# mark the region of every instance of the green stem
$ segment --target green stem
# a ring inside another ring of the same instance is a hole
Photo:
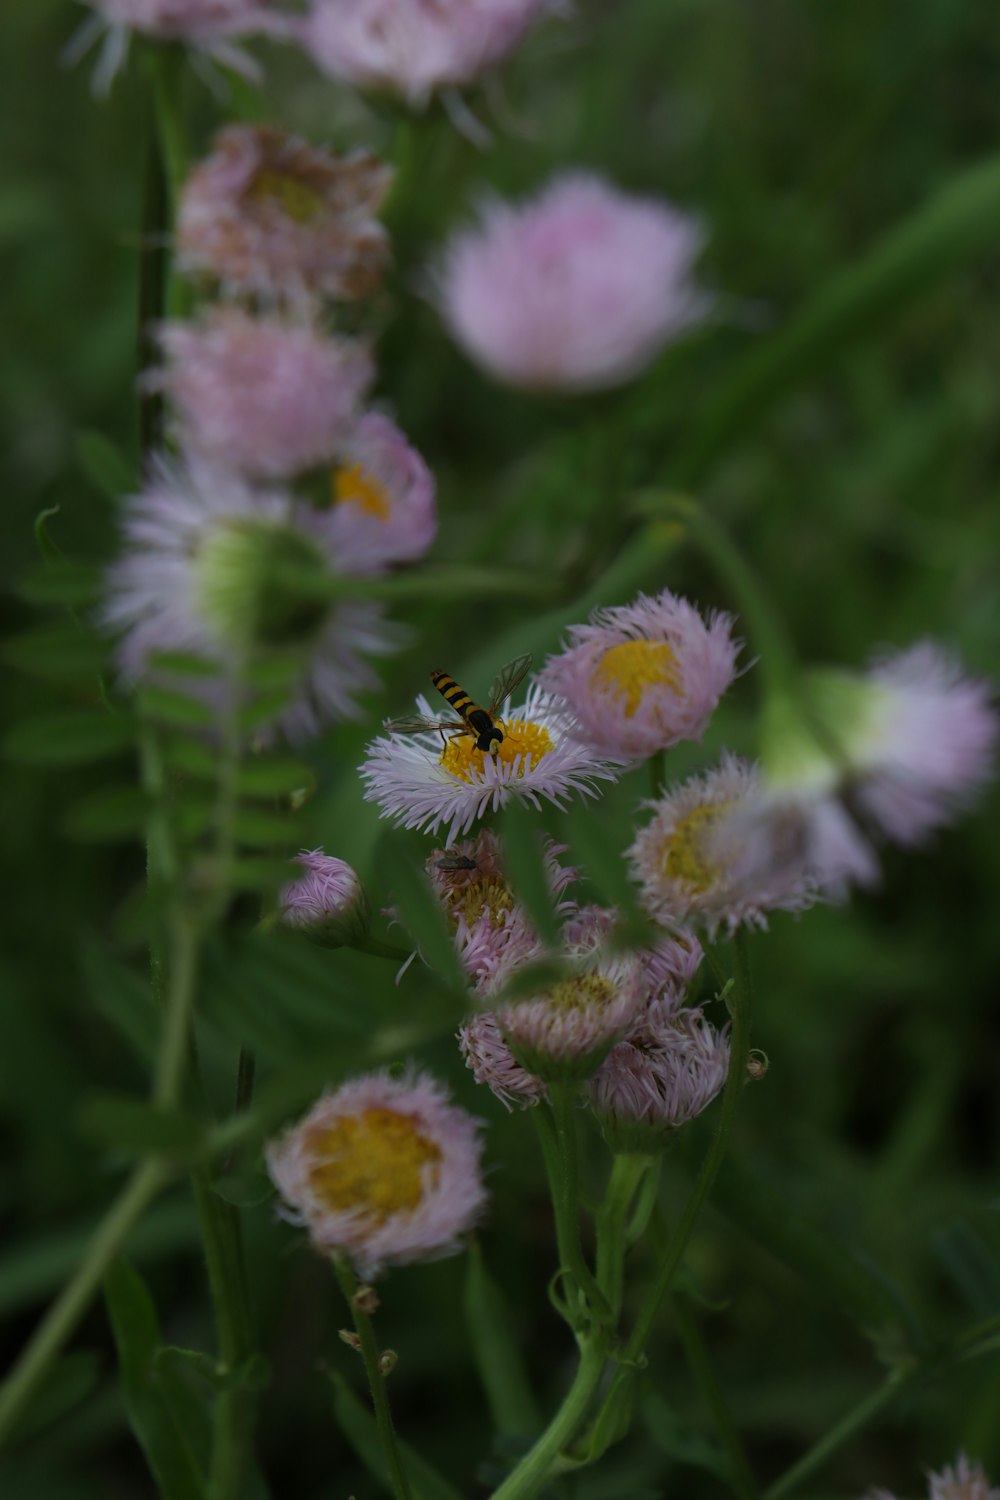
[[[180,95],[184,66],[184,55],[181,46],[154,44],[148,49],[147,56],[160,148],[168,186],[171,218],[175,219],[181,188],[187,172],[188,152]]]
[[[572,1384],[562,1404],[545,1431],[492,1496],[492,1500],[529,1500],[544,1487],[553,1473],[558,1472],[560,1455],[581,1427],[600,1383],[605,1361],[601,1346],[587,1343],[582,1346],[580,1362]]]
[[[891,1371],[881,1386],[865,1398],[832,1428],[795,1464],[764,1492],[763,1500],[781,1500],[824,1464],[834,1453],[851,1439],[888,1405],[893,1401],[900,1391],[918,1372],[914,1366],[903,1366]]]
[[[219,1376],[232,1382],[219,1391],[214,1405],[211,1461],[206,1500],[236,1500],[244,1491],[257,1394],[248,1382],[239,1378],[240,1367],[252,1355],[254,1342],[238,1217],[233,1209],[216,1195],[206,1168],[194,1170],[192,1178],[216,1328]]]
[[[647,1171],[653,1164],[653,1159],[644,1155],[615,1154],[605,1197],[598,1221],[596,1271],[598,1285],[609,1303],[613,1316],[617,1320],[622,1306],[626,1244],[626,1225],[630,1207]]]
[[[588,1308],[599,1317],[610,1317],[610,1307],[587,1264],[580,1237],[579,1198],[576,1149],[575,1085],[563,1083],[550,1083],[549,1088],[550,1104],[540,1103],[532,1113],[538,1130],[548,1177],[554,1212],[558,1252],[562,1266],[572,1279],[579,1299],[577,1315],[585,1323],[588,1319]]]
[[[359,1342],[371,1394],[379,1437],[388,1467],[393,1490],[396,1500],[411,1500],[409,1484],[402,1462],[393,1425],[384,1376],[380,1364],[379,1351],[371,1319],[357,1304],[358,1281],[347,1261],[336,1255],[332,1258],[334,1271],[350,1310]]]
[[[164,1015],[160,1049],[156,1070],[153,1097],[156,1104],[170,1108],[179,1101],[189,1046],[191,1021],[195,997],[201,933],[190,917],[179,911],[173,919],[169,975],[169,990],[167,1007]]]
[[[732,1417],[723,1391],[718,1381],[700,1328],[685,1298],[677,1295],[673,1301],[673,1309],[691,1372],[713,1419],[718,1435],[729,1461],[731,1486],[740,1500],[755,1500],[759,1493],[741,1438]]]

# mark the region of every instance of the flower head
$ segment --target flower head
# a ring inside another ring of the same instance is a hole
[[[419,453],[409,444],[401,431],[384,414],[368,411],[345,444],[331,478],[332,506],[329,523],[332,538],[350,554],[355,569],[378,571],[390,565],[417,560],[429,549],[438,530],[434,478]]]
[[[461,1051],[477,1082],[486,1085],[509,1111],[515,1104],[525,1107],[538,1103],[546,1094],[545,1084],[518,1063],[505,1039],[496,1014],[482,1011],[461,1026],[458,1035]]]
[[[86,0],[95,13],[82,28],[69,47],[71,58],[79,57],[103,31],[107,35],[96,72],[95,84],[100,91],[106,90],[125,60],[132,30],[165,42],[180,42],[203,51],[222,64],[253,78],[257,75],[256,65],[246,52],[234,44],[233,38],[255,33],[281,37],[289,35],[292,25],[290,14],[268,0]]]
[[[798,911],[809,905],[816,895],[802,872],[792,867],[761,869],[755,881],[748,883],[738,867],[739,847],[728,829],[738,827],[740,819],[763,804],[760,776],[753,765],[726,753],[719,767],[666,792],[659,800],[645,805],[655,812],[651,822],[639,832],[627,853],[634,878],[640,883],[642,903],[654,918],[674,930],[702,925],[711,935],[721,928],[731,932],[744,923],[766,926],[766,912],[777,909]]]
[[[642,758],[687,739],[699,740],[716,705],[735,675],[738,644],[731,639],[732,618],[716,612],[704,618],[692,604],[665,589],[655,600],[642,595],[631,605],[596,611],[589,624],[571,627],[569,647],[547,661],[538,677],[541,687],[570,704],[588,741],[611,755]]]
[[[256,318],[235,308],[217,309],[198,323],[167,323],[159,334],[167,364],[147,379],[165,392],[173,405],[182,446],[254,479],[284,479],[312,466],[331,462],[350,434],[373,373],[371,357],[363,347],[351,340],[326,338],[313,329],[270,318]]]
[[[459,1250],[461,1236],[479,1220],[486,1198],[480,1171],[480,1123],[450,1101],[444,1089],[426,1073],[414,1072],[399,1080],[381,1072],[362,1076],[321,1097],[304,1119],[266,1147],[269,1174],[296,1221],[306,1226],[317,1251],[345,1254],[363,1277],[370,1278],[389,1265],[439,1258]]]
[[[233,125],[217,133],[211,154],[194,169],[184,185],[178,213],[177,238],[178,261],[183,270],[215,278],[229,291],[275,302],[316,296],[352,300],[369,296],[378,287],[388,256],[388,237],[375,216],[385,199],[392,177],[391,169],[367,150],[340,157],[268,126]]]
[[[703,237],[693,221],[664,202],[625,194],[596,176],[573,172],[554,179],[540,195],[514,207],[499,200],[485,203],[479,225],[457,232],[446,247],[437,272],[437,298],[449,330],[471,359],[502,381],[528,388],[583,391],[616,386],[641,372],[665,343],[698,317],[703,300],[694,290],[689,276]]]
[[[338,558],[331,556],[319,516],[283,492],[252,489],[234,475],[193,460],[184,465],[161,459],[154,464],[146,488],[124,504],[124,552],[109,572],[102,618],[120,637],[118,659],[125,679],[132,683],[158,673],[156,656],[166,653],[192,653],[217,668],[217,675],[196,679],[210,702],[221,710],[226,705],[238,667],[247,659],[295,652],[301,659],[301,674],[291,686],[287,708],[277,711],[272,725],[295,739],[307,739],[327,722],[356,715],[355,694],[378,684],[365,656],[392,650],[392,639],[376,604],[368,601],[327,601],[321,594],[303,596],[297,579],[312,572],[319,586],[333,577]],[[296,571],[292,584],[283,575],[283,563]]]
[[[545,1082],[583,1079],[593,1073],[615,1042],[625,1034],[643,1003],[641,966],[630,956],[589,951],[579,955],[568,949],[569,964],[563,977],[545,985],[535,994],[503,1006],[497,1013],[499,1027],[517,1063]]]
[[[294,860],[305,872],[283,888],[278,899],[282,924],[299,930],[325,946],[338,947],[367,930],[369,918],[367,897],[356,873],[345,861],[317,849],[300,853]]]
[[[365,89],[384,90],[403,96],[411,106],[422,107],[435,90],[467,83],[508,55],[538,16],[551,7],[548,0],[415,0],[315,0],[302,38],[317,65],[325,72]]]
[[[655,1003],[667,1014],[672,1014],[682,1003],[704,956],[701,946],[693,936],[686,934],[680,937],[663,935],[650,947],[628,950],[640,968],[642,986],[647,1005]],[[613,947],[621,924],[621,915],[616,909],[590,905],[574,909],[563,926],[563,941],[567,949],[578,956]]]
[[[391,733],[372,742],[359,772],[366,784],[365,799],[378,803],[383,816],[406,828],[421,828],[433,833],[446,828],[448,842],[469,830],[475,821],[517,797],[538,808],[543,798],[561,807],[572,793],[596,796],[595,781],[616,779],[616,767],[579,741],[571,715],[537,688],[530,688],[524,704],[501,720],[504,737],[494,756],[478,750],[468,733],[452,735],[431,729],[411,735]],[[433,722],[435,714],[422,696],[416,701],[420,715]],[[456,719],[446,714],[438,719],[444,729]]]
[[[988,1479],[981,1465],[972,1463],[960,1453],[954,1467],[946,1466],[941,1472],[928,1474],[928,1500],[1000,1500],[1000,1488],[990,1487]],[[874,1489],[867,1493],[865,1500],[896,1500],[892,1494],[882,1489]]]

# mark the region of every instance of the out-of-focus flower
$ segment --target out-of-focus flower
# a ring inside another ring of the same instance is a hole
[[[727,828],[764,804],[759,772],[750,763],[726,754],[719,767],[667,791],[658,801],[644,804],[655,812],[652,821],[639,832],[627,853],[633,877],[640,883],[642,903],[654,918],[670,929],[703,927],[711,935],[721,928],[731,933],[742,924],[766,925],[766,912],[778,909],[798,911],[813,903],[816,893],[802,871],[784,862],[772,869],[762,867],[750,883],[737,868],[740,841],[727,836]]]
[[[126,57],[132,30],[165,42],[176,41],[194,47],[246,76],[257,77],[257,66],[246,52],[234,44],[233,38],[254,34],[289,37],[293,24],[290,13],[267,0],[86,0],[94,12],[70,44],[68,51],[71,60],[78,59],[103,32],[107,34],[95,75],[95,85],[101,93],[107,89]]]
[[[217,133],[211,154],[195,168],[182,188],[177,227],[177,261],[184,271],[216,278],[229,292],[273,301],[301,301],[313,296],[352,300],[370,296],[379,285],[389,252],[387,233],[375,217],[391,185],[392,169],[366,150],[341,157],[267,126],[233,125]]]
[[[468,734],[443,737],[433,729],[412,735],[391,734],[374,739],[359,770],[366,785],[365,798],[378,804],[382,814],[399,826],[436,832],[446,828],[448,842],[469,830],[475,821],[516,797],[538,808],[543,798],[561,807],[572,793],[596,796],[595,782],[616,780],[617,768],[579,740],[569,714],[534,686],[523,705],[501,720],[504,737],[494,756],[478,750]],[[424,697],[417,698],[418,713],[429,720],[437,717]],[[439,718],[443,726],[454,722],[454,715]]]
[[[305,872],[283,888],[279,897],[280,918],[283,924],[302,932],[323,946],[338,947],[364,934],[369,924],[370,912],[366,894],[357,874],[349,864],[339,858],[327,855],[320,849],[301,852],[294,860]]]
[[[304,44],[321,70],[364,89],[387,91],[404,97],[411,106],[422,107],[434,91],[469,82],[510,54],[539,15],[553,8],[550,0],[315,0],[302,34]]]
[[[419,453],[409,444],[401,431],[382,413],[368,411],[345,444],[331,479],[332,505],[329,521],[331,537],[351,555],[353,568],[378,571],[390,565],[417,560],[430,548],[438,529],[434,478]]]
[[[313,329],[269,318],[255,318],[235,308],[218,309],[199,323],[167,323],[159,333],[167,361],[165,368],[146,377],[151,386],[163,389],[172,403],[183,447],[254,479],[282,479],[319,464],[330,464],[354,428],[360,404],[374,375],[369,353],[355,341],[325,337]]]
[[[290,686],[288,707],[277,712],[272,726],[299,740],[311,737],[327,722],[356,715],[356,693],[377,686],[377,678],[364,657],[393,650],[393,639],[377,604],[369,601],[330,602],[322,597],[322,584],[333,577],[340,559],[331,555],[319,515],[284,492],[252,489],[233,474],[193,461],[185,465],[158,460],[143,491],[126,502],[123,523],[125,546],[121,558],[110,568],[103,612],[104,623],[120,634],[118,657],[123,676],[131,683],[158,673],[155,657],[165,653],[191,653],[218,667],[218,676],[190,680],[221,713],[227,706],[242,664],[276,653],[299,652],[302,675]],[[317,589],[303,593],[298,580],[312,573]]]
[[[650,947],[628,949],[640,969],[642,986],[647,1005],[655,1003],[670,1015],[681,1005],[704,956],[699,941],[689,934],[662,936]],[[607,949],[618,951],[615,939],[621,924],[621,915],[616,909],[589,905],[577,909],[568,916],[561,933],[566,950],[580,956]]]
[[[588,1098],[611,1148],[619,1152],[643,1154],[655,1151],[665,1145],[673,1131],[703,1111],[723,1088],[729,1067],[729,1038],[705,1020],[700,1010],[683,1009],[670,1018],[655,1008],[642,1012],[627,1037],[613,1048],[587,1085]]]
[[[527,997],[504,1006],[496,1013],[501,1032],[518,1064],[545,1082],[583,1080],[594,1072],[616,1041],[623,1037],[644,1002],[640,966],[631,956],[596,953],[572,961],[564,976]]]
[[[306,1226],[315,1249],[347,1256],[367,1280],[387,1266],[448,1256],[460,1249],[460,1237],[479,1220],[486,1198],[480,1171],[480,1122],[451,1103],[445,1090],[428,1074],[417,1072],[398,1080],[380,1072],[353,1079],[320,1099],[303,1119],[266,1148],[268,1170],[294,1221]]]
[[[664,590],[655,600],[642,595],[629,606],[597,610],[588,624],[571,627],[568,647],[548,660],[537,678],[545,690],[570,704],[589,742],[611,755],[643,758],[686,739],[699,740],[711,714],[735,675],[738,644],[732,640],[732,618],[715,612],[704,618],[691,603]]]
[[[946,1466],[941,1472],[928,1474],[928,1500],[1000,1500],[1000,1488],[991,1487],[982,1466],[970,1462],[964,1454],[959,1454],[954,1467]],[[868,1491],[865,1500],[896,1500],[891,1493],[882,1489]]]
[[[458,1034],[461,1051],[477,1082],[486,1085],[509,1111],[514,1105],[526,1107],[537,1103],[547,1095],[543,1081],[530,1073],[517,1062],[506,1041],[495,1013],[484,1011],[463,1024]]]
[[[703,239],[695,222],[663,201],[624,194],[595,175],[572,173],[555,178],[541,194],[516,206],[497,200],[484,203],[479,224],[456,233],[445,248],[436,275],[436,299],[452,335],[472,360],[504,382],[530,388],[582,392],[615,386],[635,376],[651,362],[664,344],[698,317],[706,301],[693,287],[690,273]]]

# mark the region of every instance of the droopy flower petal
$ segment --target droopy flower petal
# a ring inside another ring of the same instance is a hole
[[[389,565],[414,561],[428,551],[437,532],[436,484],[424,460],[392,421],[377,411],[366,413],[342,448],[339,463],[331,477],[332,505],[328,524],[332,542],[352,558],[352,568],[358,571],[381,571]]]
[[[537,678],[544,689],[570,704],[589,742],[612,755],[643,758],[683,740],[700,740],[713,710],[735,675],[738,644],[732,640],[732,617],[712,612],[705,619],[691,603],[665,590],[654,599],[641,595],[631,605],[595,611],[589,624],[571,627],[568,648],[548,660]]]
[[[509,1111],[515,1104],[525,1107],[538,1103],[547,1094],[544,1083],[517,1063],[505,1039],[495,1012],[482,1012],[463,1024],[458,1034],[461,1051],[477,1082],[486,1085]]]
[[[589,1101],[613,1149],[641,1153],[654,1150],[676,1129],[702,1112],[723,1088],[729,1067],[729,1044],[726,1032],[721,1033],[705,1020],[700,1010],[684,1009],[669,1020],[660,1013],[644,1012],[638,1025],[610,1053],[587,1084]]]
[[[414,1072],[399,1080],[381,1072],[362,1076],[323,1096],[302,1120],[266,1148],[268,1170],[294,1221],[305,1225],[317,1251],[345,1254],[364,1278],[372,1278],[386,1266],[447,1256],[460,1249],[460,1239],[480,1218],[486,1198],[480,1171],[480,1122],[450,1102],[446,1091],[426,1073]]]
[[[554,179],[539,195],[515,206],[495,199],[483,204],[479,225],[456,232],[446,246],[436,273],[436,298],[452,335],[472,360],[502,381],[529,388],[580,391],[616,386],[638,374],[670,339],[696,319],[705,303],[689,279],[703,237],[695,222],[665,202],[625,194],[595,175],[569,172]]]

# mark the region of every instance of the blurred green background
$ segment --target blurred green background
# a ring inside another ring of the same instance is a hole
[[[391,205],[396,267],[378,309],[380,393],[439,475],[442,522],[436,560],[475,558],[553,570],[553,631],[629,537],[610,485],[687,484],[729,526],[808,659],[861,664],[874,646],[937,636],[987,675],[997,659],[1000,450],[1000,33],[986,0],[578,0],[573,17],[543,26],[506,72],[502,99],[471,99],[496,138],[480,151],[436,117],[412,132],[314,73],[300,56],[267,50],[265,88],[218,100],[192,79],[187,102],[195,151],[237,107],[341,148],[366,142],[411,162]],[[772,1065],[743,1103],[733,1158],[688,1259],[702,1299],[692,1304],[762,1484],[772,1480],[880,1380],[880,1359],[901,1337],[928,1343],[1000,1311],[998,852],[995,792],[925,853],[887,856],[884,889],[752,939],[758,996],[754,1038]],[[77,434],[95,429],[134,453],[138,226],[148,104],[139,68],[130,67],[105,101],[91,95],[88,60],[69,71],[58,61],[83,12],[69,0],[9,0],[0,13],[0,198],[4,633],[36,619],[16,589],[35,556],[33,518],[51,506],[50,535],[71,555],[101,561],[114,550],[114,514],[78,464]],[[107,779],[103,769],[50,774],[9,763],[3,773],[4,941],[0,965],[0,1350],[13,1357],[115,1190],[123,1163],[77,1128],[81,1104],[95,1092],[143,1089],[144,1073],[108,1014],[141,1003],[143,957],[132,915],[144,864],[140,848],[75,842],[64,825],[78,798]],[[609,403],[544,403],[491,386],[454,351],[423,295],[422,273],[445,228],[473,204],[480,185],[525,192],[565,163],[599,168],[626,187],[663,194],[697,213],[709,233],[701,278],[718,296],[711,325],[667,352],[644,380]],[[252,1269],[273,1382],[263,1401],[260,1458],[274,1497],[335,1500],[377,1492],[335,1427],[323,1360],[359,1383],[328,1274],[263,1202],[247,1212]],[[552,649],[533,606],[428,604],[399,612],[413,630],[365,724],[337,730],[314,755],[322,789],[305,814],[303,836],[373,872],[379,829],[352,773],[374,722],[405,707],[437,659],[472,686],[517,649]],[[381,1337],[401,1354],[391,1385],[399,1428],[470,1495],[491,1475],[487,1408],[472,1371],[462,1317],[462,1261],[398,1271],[384,1283]],[[128,1435],[104,1311],[93,1309],[22,1443],[0,1463],[3,1500],[129,1500],[152,1493],[141,1457]],[[538,1393],[550,1410],[570,1370],[570,1340],[545,1299],[554,1246],[530,1125],[475,1089],[446,1034],[421,1053],[488,1120],[493,1209],[480,1243],[509,1300]],[[962,1445],[1000,1482],[1000,1357],[994,1354],[920,1385],[838,1455],[804,1493],[848,1497],[875,1483],[909,1496]],[[712,1463],[709,1413],[689,1376],[669,1309],[660,1321],[634,1435],[565,1490],[571,1500],[726,1493]],[[169,1342],[212,1348],[192,1204],[180,1187],[155,1208],[131,1246],[154,1291]],[[378,959],[335,956],[358,1013],[411,1021],[434,1003],[431,981],[414,975],[396,992]],[[331,1043],[320,1018],[289,1020],[262,995],[255,1009],[264,1077]],[[678,547],[633,580],[733,606],[693,551]],[[706,742],[753,750],[754,674],[740,681]],[[837,1270],[860,1267],[900,1310],[872,1339]],[[5,671],[2,703],[12,719],[65,702],[60,690]],[[232,1026],[212,1023],[202,1039],[220,1109],[234,1065]],[[607,801],[607,821],[623,846],[644,781],[633,775]],[[669,1161],[663,1203],[671,1213],[705,1133]],[[878,248],[915,217],[926,228],[894,258]],[[702,763],[706,751],[686,746],[670,760],[677,775]]]

